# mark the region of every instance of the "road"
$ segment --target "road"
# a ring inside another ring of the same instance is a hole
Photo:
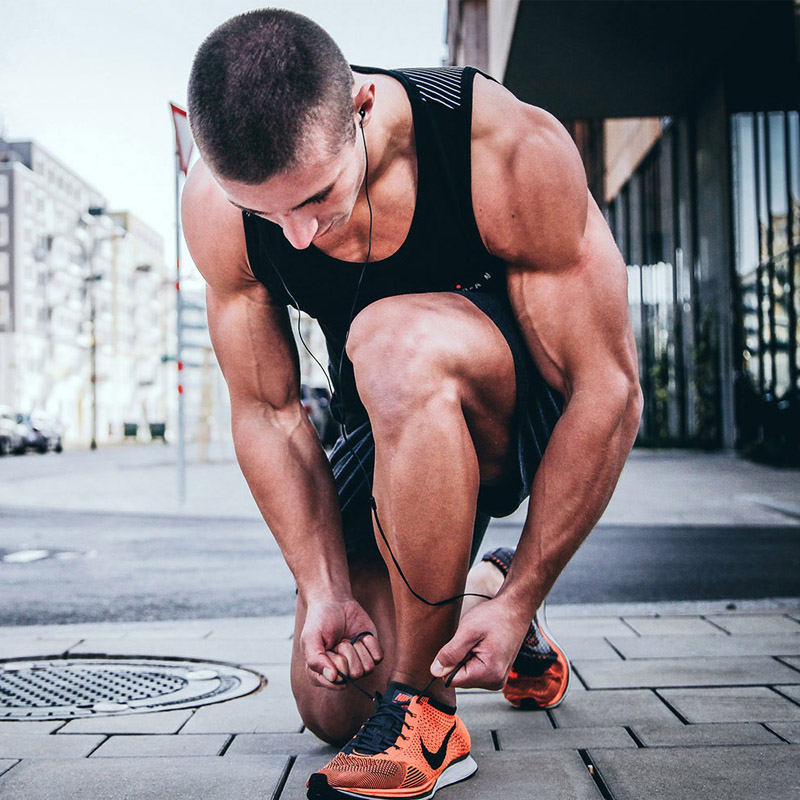
[[[293,612],[295,585],[274,541],[262,522],[244,519],[96,513],[0,508],[0,625],[253,616]],[[600,526],[593,533],[559,579],[551,595],[550,603],[638,602],[676,600],[771,598],[797,595],[800,570],[800,527],[676,527]],[[487,532],[486,548],[512,543],[520,528],[498,521]]]

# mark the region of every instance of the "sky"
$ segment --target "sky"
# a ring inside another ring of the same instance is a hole
[[[0,132],[10,139],[34,139],[108,199],[110,210],[129,210],[164,236],[166,261],[174,260],[175,220],[174,136],[168,102],[173,101],[185,107],[187,82],[193,56],[204,37],[227,18],[262,5],[228,0],[29,0],[4,4],[0,29]],[[388,67],[438,65],[445,56],[445,0],[291,0],[280,5],[311,17],[329,31],[351,63]]]

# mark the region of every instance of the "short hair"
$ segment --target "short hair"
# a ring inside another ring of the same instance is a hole
[[[260,9],[236,16],[216,28],[200,46],[193,62],[188,89],[188,116],[195,141],[206,164],[220,177],[251,185],[259,184],[299,163],[304,149],[312,143],[312,132],[321,129],[325,135],[323,142],[333,155],[355,136],[352,96],[353,74],[340,49],[327,32],[307,17],[282,9]]]

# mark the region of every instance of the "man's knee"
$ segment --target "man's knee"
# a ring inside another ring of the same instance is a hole
[[[353,364],[359,393],[375,426],[383,418],[390,421],[402,419],[427,405],[432,400],[457,407],[459,401],[456,382],[448,373],[448,365],[453,362],[455,355],[437,317],[426,312],[413,301],[403,297],[393,297],[377,301],[360,312],[352,322],[346,351]]]
[[[365,717],[363,712],[357,712],[353,705],[342,702],[333,702],[321,704],[318,697],[312,697],[296,691],[295,696],[298,711],[305,727],[323,741],[338,747],[347,742],[357,732],[364,721]]]

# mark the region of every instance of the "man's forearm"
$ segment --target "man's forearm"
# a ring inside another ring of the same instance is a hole
[[[588,393],[573,396],[555,428],[532,487],[527,517],[509,576],[498,596],[506,595],[528,620],[547,595],[556,579],[600,518],[610,499],[635,438],[640,418],[641,396],[637,385],[615,403]]]
[[[233,434],[238,460],[256,502],[296,579],[299,591],[309,600],[319,597],[349,598],[350,587],[341,527],[339,505],[329,464],[315,431],[300,403],[295,407],[278,410],[259,404],[251,404],[233,409]]]

